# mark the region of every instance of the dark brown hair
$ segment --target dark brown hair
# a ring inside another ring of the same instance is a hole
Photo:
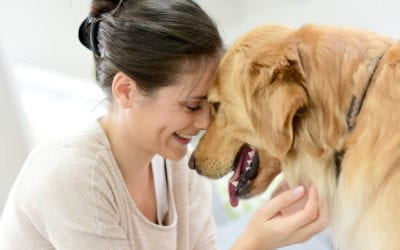
[[[96,80],[108,96],[112,98],[111,85],[115,74],[120,70],[136,81],[137,85],[144,93],[151,94],[159,88],[172,84],[178,75],[184,62],[197,60],[212,59],[219,55],[223,49],[223,43],[215,24],[199,5],[190,0],[93,0],[89,17],[97,18],[98,25],[95,38],[100,56],[95,56]]]

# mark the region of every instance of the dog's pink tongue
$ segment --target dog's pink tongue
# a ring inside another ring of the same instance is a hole
[[[237,196],[236,197],[235,192],[236,188],[230,183],[229,184],[229,193],[230,203],[232,207],[237,207],[239,202],[239,200]]]
[[[237,196],[236,195],[236,186],[232,183],[239,180],[241,168],[237,166],[233,176],[229,179],[228,183],[228,187],[229,193],[230,203],[232,207],[237,207],[239,203],[239,200]]]

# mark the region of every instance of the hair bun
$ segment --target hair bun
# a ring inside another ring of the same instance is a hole
[[[93,0],[92,3],[91,7],[90,16],[98,18],[101,17],[102,14],[109,12],[117,8],[117,6],[121,4],[124,0]]]
[[[97,34],[98,36],[99,23],[101,20],[103,14],[117,9],[121,5],[124,0],[92,0],[91,10],[89,16],[82,22],[79,28],[79,39],[81,43],[87,48],[93,52],[96,57],[100,58],[101,54],[98,48],[98,39]]]
[[[81,43],[82,44],[87,48],[93,52],[95,56],[100,57],[101,55],[98,48],[97,42],[97,38],[99,19],[98,19],[94,17],[87,17],[81,24],[79,28],[79,39]]]

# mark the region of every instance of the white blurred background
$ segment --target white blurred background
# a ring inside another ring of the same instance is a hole
[[[87,121],[98,116],[103,110],[98,106],[104,96],[93,82],[93,66],[91,53],[80,44],[77,38],[78,26],[88,13],[90,0],[30,0],[8,1],[2,0],[0,20],[0,116],[0,214],[12,184],[30,149],[40,142],[70,133]],[[281,0],[277,1],[267,0],[198,0],[197,2],[206,9],[216,22],[228,47],[240,34],[258,25],[272,23],[298,27],[307,23],[339,25],[367,29],[398,39],[400,35],[400,17],[399,12],[400,2],[393,0]],[[236,210],[229,208],[224,192],[225,182],[215,182],[216,219],[219,227],[219,238],[223,241],[221,249],[227,248],[244,225],[250,211],[257,206],[251,201],[245,202]],[[299,246],[292,249],[325,249],[322,247]]]

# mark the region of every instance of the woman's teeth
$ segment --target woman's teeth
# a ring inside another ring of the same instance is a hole
[[[176,131],[176,135],[177,135],[182,138],[187,139],[192,139],[193,136],[187,135],[177,132]]]

